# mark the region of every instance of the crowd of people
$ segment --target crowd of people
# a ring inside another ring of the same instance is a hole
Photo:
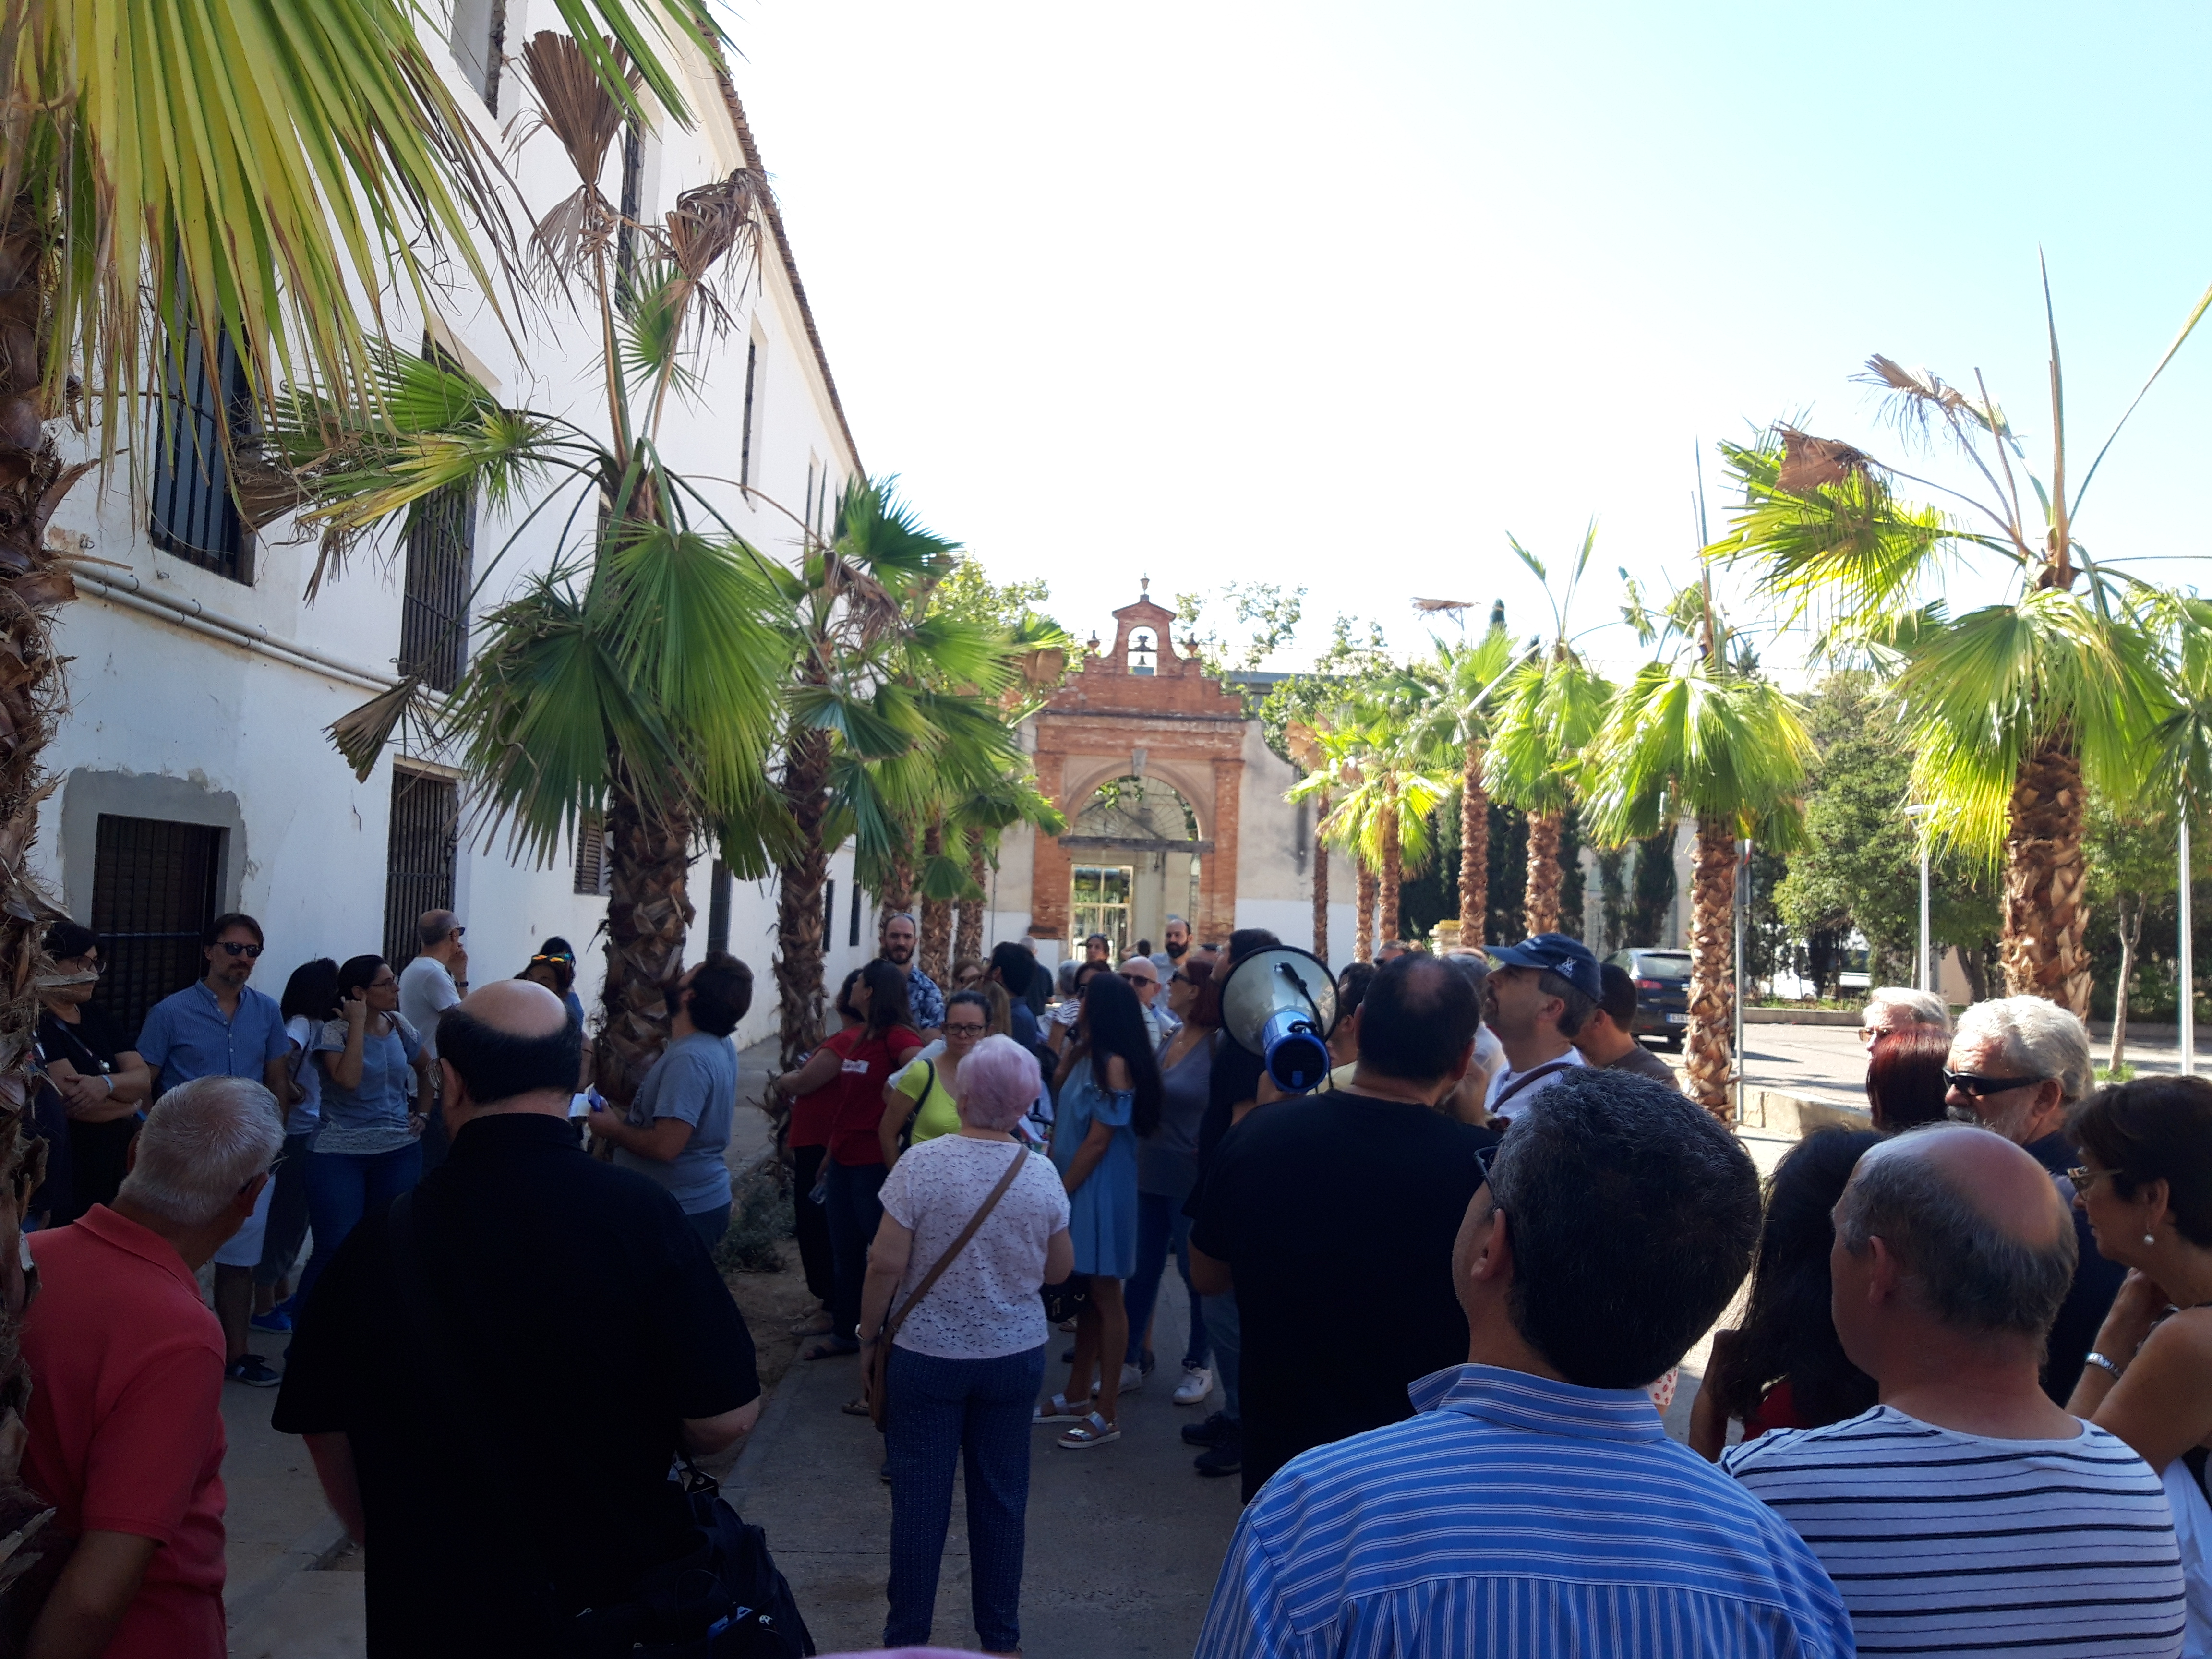
[[[1637,1038],[1634,982],[1564,934],[1438,956],[1401,946],[1338,972],[1326,1075],[1291,1093],[1224,1016],[1224,986],[1278,939],[1257,928],[1205,945],[1176,918],[1160,952],[1095,939],[1061,977],[1012,940],[935,983],[915,960],[915,921],[896,913],[835,998],[837,1030],[769,1088],[787,1109],[808,1364],[858,1358],[847,1411],[879,1426],[892,1509],[885,1646],[928,1643],[957,1476],[964,1477],[974,1627],[984,1651],[1018,1653],[1033,1431],[1070,1453],[1111,1448],[1164,1342],[1200,1477],[1238,1477],[1245,1503],[1200,1638],[1200,1655],[2211,1654],[2212,1082],[2163,1076],[2097,1086],[2081,1021],[2033,997],[1950,1008],[1922,992],[1877,991],[1864,1015],[1869,1127],[1808,1135],[1762,1183],[1747,1151]],[[712,1260],[729,1221],[738,1027],[752,998],[745,965],[712,953],[668,988],[669,1042],[626,1110],[595,1097],[566,944],[471,994],[459,918],[434,911],[402,972],[376,957],[302,964],[275,1003],[251,987],[261,930],[238,915],[210,929],[203,979],[157,1005],[128,1046],[95,1012],[100,941],[69,922],[52,930],[40,1036],[52,1159],[28,1246],[43,1285],[23,1331],[33,1381],[23,1471],[76,1542],[28,1651],[210,1656],[222,1652],[222,1387],[280,1383],[276,1426],[303,1436],[333,1508],[370,1554],[372,1653],[617,1653],[653,1648],[677,1580],[727,1558],[691,1458],[734,1444],[760,1408],[750,1336]],[[1680,1366],[1711,1334],[1682,1442],[1665,1426]],[[283,1371],[247,1347],[257,1330],[290,1336]],[[1159,1329],[1170,1256],[1188,1311]]]

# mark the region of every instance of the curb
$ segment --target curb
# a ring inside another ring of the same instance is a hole
[[[227,1586],[223,1596],[227,1626],[235,1631],[257,1613],[299,1573],[320,1570],[345,1548],[349,1540],[336,1515],[326,1515],[322,1522],[289,1547],[278,1559],[234,1593]]]

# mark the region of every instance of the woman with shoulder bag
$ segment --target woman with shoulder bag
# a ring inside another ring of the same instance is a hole
[[[892,1078],[883,1091],[884,1111],[877,1133],[885,1166],[894,1166],[906,1148],[960,1130],[957,1103],[962,1064],[988,1032],[990,1004],[980,992],[963,989],[947,997],[944,1037],[930,1043]]]
[[[1186,1287],[1189,1323],[1175,1402],[1199,1405],[1211,1394],[1210,1347],[1201,1315],[1201,1298],[1190,1283],[1188,1246],[1191,1221],[1183,1211],[1196,1182],[1198,1133],[1208,1100],[1211,1064],[1221,1041],[1218,988],[1212,983],[1212,962],[1188,957],[1170,975],[1168,988],[1169,1008],[1183,1024],[1160,1048],[1163,1108],[1156,1132],[1138,1140],[1138,1236],[1135,1271],[1127,1288],[1128,1335],[1121,1379],[1123,1391],[1139,1387],[1152,1367],[1148,1344],[1166,1261],[1173,1254]]]
[[[919,1647],[929,1642],[957,1462],[964,1458],[975,1630],[987,1654],[1019,1651],[1018,1602],[1024,1562],[1030,1407],[1042,1379],[1048,1330],[1039,1290],[1073,1269],[1068,1200],[1051,1163],[1030,1154],[1011,1133],[1036,1096],[1040,1078],[1034,1057],[1008,1036],[981,1039],[961,1063],[957,1131],[912,1146],[892,1168],[879,1194],[884,1214],[871,1249],[860,1323],[872,1405],[885,1426],[893,1513],[885,1649]]]

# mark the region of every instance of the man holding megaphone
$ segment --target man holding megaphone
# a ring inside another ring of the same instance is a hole
[[[1449,1272],[1453,1238],[1480,1177],[1475,1154],[1498,1137],[1436,1110],[1471,1066],[1479,1012],[1468,979],[1433,957],[1406,955],[1378,969],[1361,1006],[1358,1060],[1347,1091],[1291,1097],[1251,1111],[1221,1138],[1194,1203],[1190,1275],[1206,1303],[1234,1292],[1241,1325],[1242,1479],[1247,1499],[1283,1464],[1304,1449],[1408,1417],[1407,1384],[1463,1358],[1468,1332]],[[1273,988],[1237,1022],[1224,995],[1224,1027],[1247,1048],[1261,1043],[1273,1021],[1281,1042],[1297,966],[1257,960],[1238,966]],[[1310,983],[1320,1024],[1333,1018],[1334,985]]]

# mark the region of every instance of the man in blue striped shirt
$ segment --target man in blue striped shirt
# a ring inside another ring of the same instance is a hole
[[[1424,1377],[1410,1388],[1414,1418],[1304,1453],[1272,1478],[1243,1515],[1196,1650],[1204,1659],[1530,1659],[1603,1655],[1607,1659],[1820,1659],[1854,1652],[1849,1614],[1819,1562],[1788,1526],[1694,1453],[1668,1440],[1644,1386],[1669,1370],[1724,1308],[1746,1275],[1759,1224],[1759,1181],[1749,1159],[1723,1128],[1675,1091],[1627,1073],[1577,1069],[1547,1091],[1546,1109],[1509,1131],[1468,1208],[1454,1249],[1453,1279],[1470,1328],[1469,1363]]]

